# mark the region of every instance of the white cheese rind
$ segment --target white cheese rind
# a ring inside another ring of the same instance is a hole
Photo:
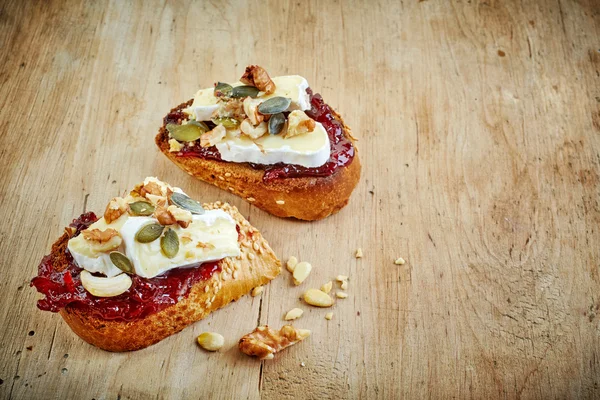
[[[300,135],[285,140],[279,135],[265,135],[255,140],[249,138],[243,135],[236,137],[228,135],[224,141],[216,144],[223,160],[236,163],[247,162],[268,165],[280,163],[300,165],[307,168],[318,167],[324,164],[330,158],[330,142],[326,130],[318,121],[313,132]]]

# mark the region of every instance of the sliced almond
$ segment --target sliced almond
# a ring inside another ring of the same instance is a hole
[[[286,268],[287,268],[289,272],[293,273],[294,269],[298,263],[298,259],[295,256],[291,256],[287,262],[286,264]]]
[[[342,290],[347,290],[348,286],[348,281],[343,281],[340,286]]]
[[[304,311],[298,308],[294,308],[287,313],[284,318],[287,322],[289,320],[293,320],[297,319],[302,316],[303,312]]]
[[[320,290],[324,292],[325,293],[330,293],[330,292],[332,289],[333,285],[332,281],[330,281],[325,284],[321,286]]]
[[[319,307],[329,307],[333,305],[334,301],[328,294],[320,290],[316,289],[310,289],[302,296],[307,304]]]
[[[295,267],[293,271],[293,275],[294,283],[296,286],[301,284],[308,276],[310,273],[312,269],[312,265],[310,263],[306,262],[299,262]]]
[[[333,312],[328,312],[327,314],[326,312],[325,319],[327,320],[331,320],[333,317]]]
[[[401,257],[397,258],[394,262],[394,264],[399,265],[403,265],[405,264],[405,260]]]
[[[348,280],[348,276],[342,275],[338,275],[336,278],[337,281],[342,282]]]
[[[344,299],[348,297],[348,294],[343,292],[336,292],[336,296],[337,298]]]

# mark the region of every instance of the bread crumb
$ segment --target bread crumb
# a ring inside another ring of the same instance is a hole
[[[284,205],[285,203],[285,201],[283,200],[278,200],[277,199],[276,204],[280,205]]]
[[[394,264],[399,265],[403,265],[405,264],[405,260],[401,257],[397,258],[394,262]]]
[[[355,253],[355,258],[361,258],[363,257],[363,253],[361,248],[358,248]]]
[[[328,312],[327,314],[326,312],[325,319],[327,320],[331,320],[333,317],[333,312]]]

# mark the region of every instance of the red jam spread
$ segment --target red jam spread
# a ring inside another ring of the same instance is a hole
[[[311,100],[311,110],[307,110],[306,114],[316,121],[321,123],[328,133],[331,149],[329,160],[323,166],[310,168],[292,164],[285,164],[265,165],[248,163],[252,168],[264,170],[263,182],[268,182],[278,179],[300,177],[326,177],[335,173],[337,169],[349,165],[353,160],[355,152],[352,142],[346,137],[341,123],[334,115],[331,109],[323,100],[320,94],[313,95],[310,87],[307,91]],[[220,153],[215,146],[203,148],[198,143],[191,146],[187,146],[176,155],[183,157],[199,157],[222,161]],[[169,113],[165,118],[165,123],[179,123],[188,116],[180,111]]]
[[[48,255],[43,258],[38,268],[38,276],[32,279],[31,286],[35,286],[38,291],[46,296],[37,303],[38,308],[46,311],[57,312],[68,305],[82,308],[100,318],[107,320],[129,321],[141,319],[177,303],[188,295],[192,286],[200,281],[209,279],[215,271],[220,271],[219,262],[212,262],[190,267],[173,269],[159,276],[149,279],[132,274],[132,285],[127,292],[115,297],[97,297],[92,295],[83,288],[80,279],[81,268],[76,265],[70,253],[65,247],[63,258],[68,261],[68,266],[61,271],[57,271],[54,266],[54,255]],[[93,212],[88,212],[73,221],[70,226],[76,229],[75,236],[98,219]]]

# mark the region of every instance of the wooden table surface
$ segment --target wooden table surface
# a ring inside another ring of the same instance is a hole
[[[600,394],[600,2],[592,0],[518,1],[312,1],[153,2],[13,1],[0,5],[0,143],[1,253],[0,308],[0,398],[157,399],[184,398],[598,398]],[[132,353],[115,354],[99,350],[76,337],[58,315],[37,310],[35,303],[39,296],[29,284],[43,255],[69,222],[85,210],[103,211],[106,202],[149,175],[157,176],[206,201],[224,200],[233,204],[259,228],[282,260],[294,255],[313,264],[313,273],[301,287],[293,287],[287,270],[267,287],[261,298],[248,296],[152,347]],[[273,217],[234,196],[185,175],[156,150],[153,138],[167,110],[218,80],[235,80],[249,63],[261,64],[273,75],[300,74],[341,113],[358,137],[363,174],[347,208],[326,220],[307,223]],[[293,325],[313,330],[310,338],[263,363],[239,353],[235,342],[259,323],[281,327],[284,313],[295,306],[304,309],[304,316]],[[350,275],[349,298],[336,303],[332,322],[324,319],[325,310],[310,308],[297,299],[307,287],[317,287],[339,274]],[[195,337],[206,329],[222,333],[227,340],[223,352],[208,354],[197,347]],[[364,249],[364,259],[352,257],[357,247]],[[402,266],[393,263],[400,255],[408,261]]]

